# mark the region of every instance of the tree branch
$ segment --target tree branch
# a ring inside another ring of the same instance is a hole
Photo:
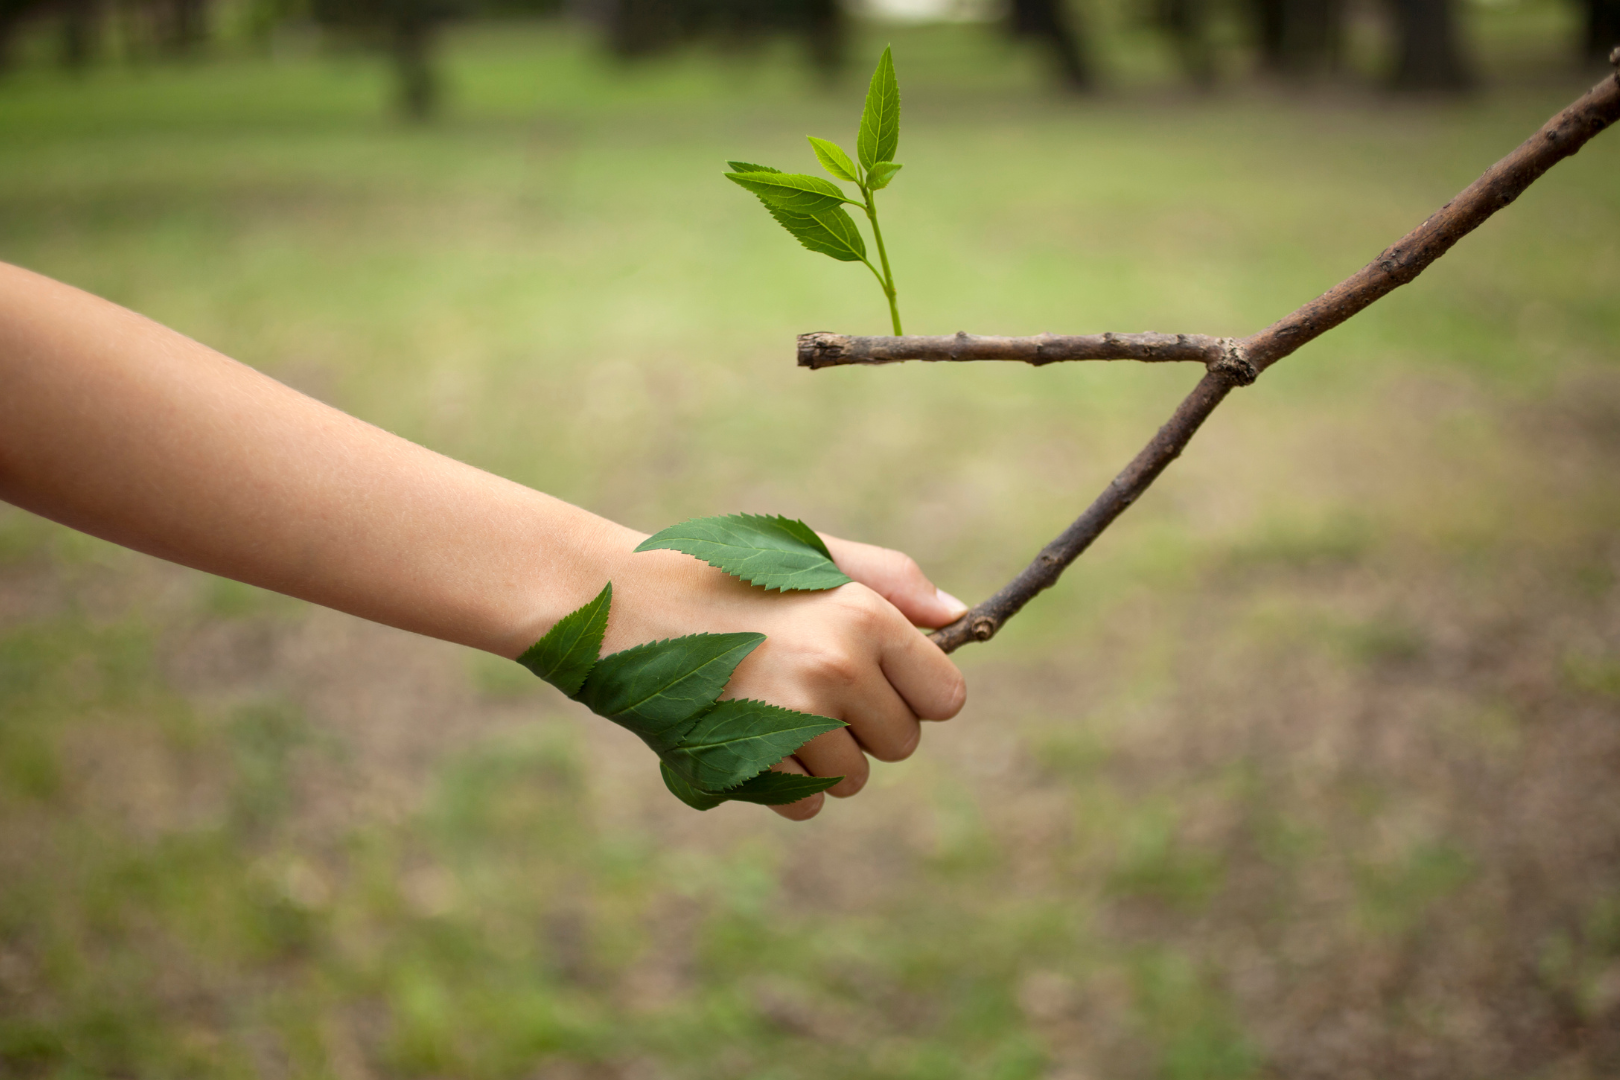
[[[1512,202],[1535,180],[1620,118],[1620,73],[1619,69],[1558,115],[1433,215],[1350,278],[1270,326],[1241,341],[1202,335],[1110,334],[1084,336],[978,337],[960,333],[954,336],[852,337],[828,333],[802,334],[798,340],[799,365],[811,368],[917,360],[934,361],[1000,360],[1042,364],[1067,360],[1197,361],[1206,364],[1206,373],[1164,426],[1076,520],[1005,587],[930,637],[947,653],[968,642],[988,640],[1033,597],[1055,583],[1065,569],[1178,457],[1200,426],[1234,387],[1249,384],[1265,369],[1414,278],[1490,216]],[[1620,69],[1620,48],[1609,59]]]
[[[1188,361],[1207,363],[1218,361],[1234,341],[1202,335],[1138,334],[1063,335],[1042,334],[1030,337],[983,337],[960,332],[951,336],[857,337],[818,331],[798,336],[798,364],[812,369],[853,364],[874,365],[910,360],[939,361],[964,361],[985,360],[1018,361],[1038,366],[1061,361],[1087,360]]]

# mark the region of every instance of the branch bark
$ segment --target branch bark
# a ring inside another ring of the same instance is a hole
[[[984,360],[1017,361],[1039,366],[1055,362],[1081,360],[1194,361],[1208,364],[1220,360],[1235,341],[1203,335],[1177,335],[1153,333],[1082,335],[1038,335],[1030,337],[975,336],[962,332],[948,336],[856,337],[824,332],[799,335],[799,365],[815,369],[849,364],[876,365],[909,360],[942,361],[946,362]]]
[[[1201,425],[1233,388],[1251,383],[1265,369],[1414,278],[1494,213],[1513,202],[1536,179],[1620,118],[1620,73],[1619,69],[1558,115],[1424,222],[1351,277],[1270,326],[1244,339],[1154,333],[1016,337],[938,336],[854,337],[822,332],[798,337],[799,365],[812,368],[918,360],[933,361],[1001,360],[1040,364],[1069,360],[1195,361],[1206,365],[1205,374],[1163,427],[1078,518],[1005,587],[929,637],[947,653],[970,641],[987,641],[1034,596],[1055,584],[1064,570],[1178,457]],[[1620,48],[1609,59],[1620,69]]]

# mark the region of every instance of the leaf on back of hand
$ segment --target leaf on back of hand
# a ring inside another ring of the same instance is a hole
[[[898,163],[886,162],[875,166],[868,172],[868,187],[874,190],[879,190],[888,186],[894,176],[904,166]]]
[[[892,161],[897,150],[900,113],[900,95],[890,48],[886,47],[871,79],[858,134],[858,154],[861,164],[869,170],[880,163]]]
[[[737,664],[766,639],[759,633],[731,633],[727,634],[698,634],[641,645],[601,658],[591,671],[576,697],[594,712],[626,727],[643,739],[655,752],[662,753],[676,746],[694,719],[719,697]]]
[[[764,772],[817,736],[845,725],[841,722],[742,698],[716,703],[737,665],[766,638],[758,633],[699,634],[638,646],[598,659],[611,607],[611,581],[594,599],[562,619],[518,658],[521,664],[599,714],[638,734],[660,757],[662,775],[671,792],[688,805],[704,811],[731,799],[779,806],[829,788],[841,778],[813,778]],[[820,539],[800,522],[757,517],[755,528],[784,530],[831,565]]]
[[[827,171],[836,178],[852,182],[858,182],[858,170],[845,151],[835,143],[813,136],[807,137],[818,160]]]
[[[850,215],[840,206],[815,214],[801,214],[767,203],[766,208],[773,218],[795,237],[807,249],[847,262],[859,261],[867,257],[864,240]]]
[[[721,517],[696,518],[665,529],[642,542],[636,552],[663,549],[681,551],[744,580],[768,589],[791,590],[823,590],[837,587],[853,580],[838,569],[821,538],[803,522],[779,516],[737,514]]]
[[[701,715],[682,736],[678,746],[662,755],[664,762],[681,777],[704,790],[721,791],[732,788],[761,773],[821,734],[846,726],[843,722],[747,699],[723,700]]]
[[[800,214],[814,214],[838,207],[847,200],[842,191],[829,181],[810,175],[760,171],[726,173],[726,177],[754,194],[771,206],[778,207]]]
[[[611,581],[595,598],[557,622],[542,638],[516,659],[520,663],[570,697],[575,697],[592,669],[596,664],[606,628],[611,604],[612,586]]]

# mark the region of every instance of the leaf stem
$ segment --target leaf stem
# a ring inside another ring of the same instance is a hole
[[[861,261],[873,274],[880,286],[884,290],[886,297],[888,294],[888,286],[881,272],[867,259],[863,257]]]
[[[897,304],[897,293],[875,208],[875,193],[865,185],[861,183],[860,188],[865,200],[864,208],[871,224],[883,271],[880,280],[889,305],[894,332],[896,336],[904,335]]]

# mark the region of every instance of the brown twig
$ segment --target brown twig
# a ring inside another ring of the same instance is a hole
[[[964,334],[941,337],[850,337],[827,333],[804,334],[799,337],[799,365],[813,368],[903,361],[1010,360],[1038,365],[1063,360],[1197,361],[1206,364],[1206,373],[1167,422],[1094,502],[1003,589],[930,637],[947,653],[970,641],[987,641],[1036,594],[1055,584],[1060,575],[1177,458],[1203,422],[1234,387],[1250,383],[1267,368],[1415,277],[1494,213],[1511,203],[1536,179],[1620,118],[1620,74],[1618,70],[1558,115],[1446,205],[1353,276],[1267,328],[1243,340],[1196,335],[1108,334],[1091,336],[977,337]],[[1619,47],[1609,59],[1620,70]]]
[[[1234,341],[1202,335],[1138,334],[1063,335],[1042,334],[1030,337],[983,337],[960,332],[949,336],[856,337],[823,332],[799,335],[799,365],[815,369],[850,364],[875,365],[911,360],[938,361],[1013,360],[1039,366],[1054,362],[1083,360],[1190,361],[1209,363],[1219,359]]]

